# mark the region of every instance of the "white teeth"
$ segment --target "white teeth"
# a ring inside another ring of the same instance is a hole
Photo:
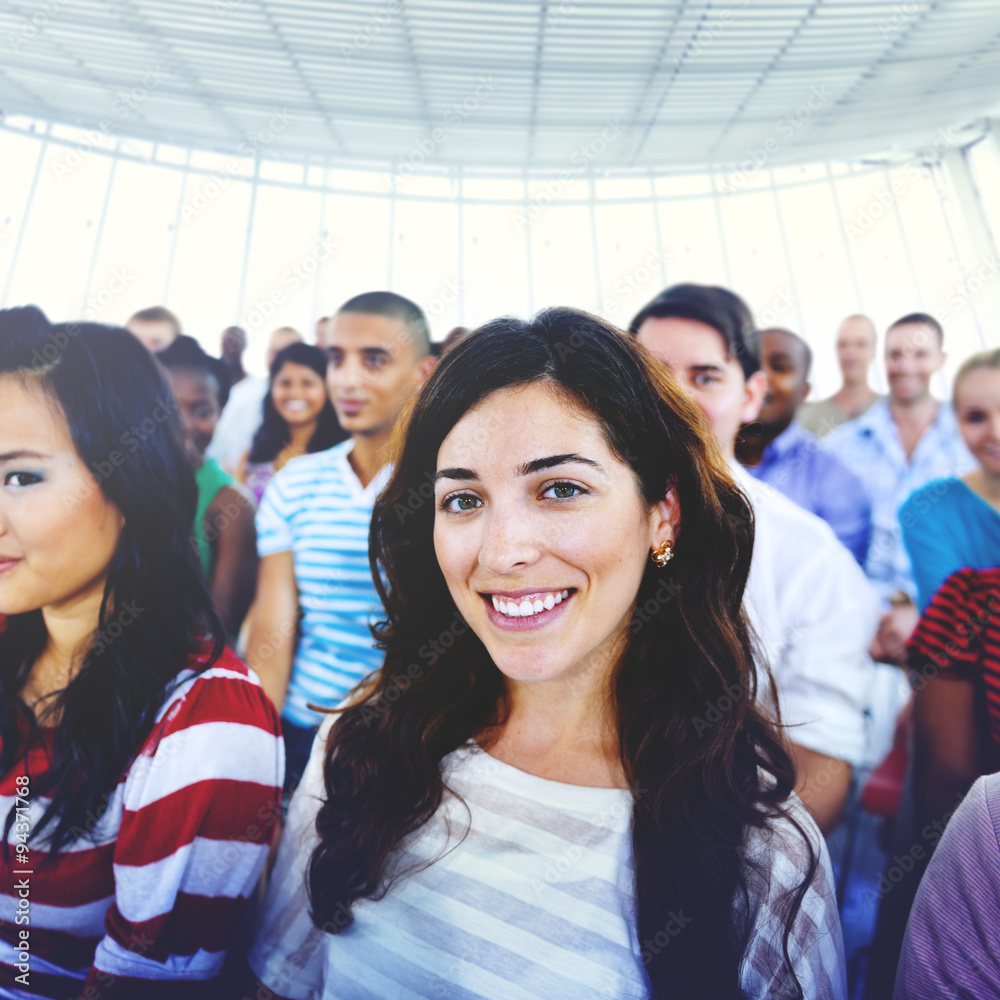
[[[491,595],[491,599],[495,610],[508,617],[516,618],[533,616],[547,610],[550,610],[569,596],[569,590],[565,590],[559,593],[549,593],[543,598],[538,597],[533,602],[526,598],[518,602]]]

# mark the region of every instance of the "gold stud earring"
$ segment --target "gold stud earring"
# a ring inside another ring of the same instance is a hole
[[[669,540],[664,540],[651,554],[652,561],[660,568],[664,567],[674,556],[673,547],[673,543]]]

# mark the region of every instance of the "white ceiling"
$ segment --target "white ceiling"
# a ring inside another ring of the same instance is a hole
[[[942,146],[955,140],[950,129],[994,113],[1000,104],[1000,2],[996,0],[722,0],[718,2],[479,0],[197,0],[3,0],[0,11],[0,110],[135,138],[223,151],[256,151],[267,158],[393,163],[400,169],[478,167],[565,171],[728,166],[762,154],[770,165]]]

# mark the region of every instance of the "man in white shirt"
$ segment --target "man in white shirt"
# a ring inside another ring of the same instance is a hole
[[[207,456],[214,459],[229,473],[235,475],[241,458],[249,451],[255,434],[262,421],[264,400],[268,391],[270,375],[261,377],[247,376],[234,385],[218,423]],[[301,342],[303,337],[292,327],[281,327],[272,332],[268,345],[266,359],[268,372],[278,352],[293,343]]]
[[[719,448],[728,459],[735,478],[752,502],[757,531],[745,606],[770,664],[780,708],[800,774],[797,790],[825,834],[834,828],[849,794],[852,767],[865,763],[866,737],[864,715],[875,673],[867,651],[878,622],[878,601],[859,566],[825,522],[745,472],[733,458],[738,428],[756,418],[766,389],[752,316],[743,301],[727,289],[687,284],[670,287],[636,315],[630,329],[693,396],[711,424]]]

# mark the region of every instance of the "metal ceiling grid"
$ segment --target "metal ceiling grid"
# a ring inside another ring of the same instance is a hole
[[[553,0],[384,0],[380,3],[339,0],[8,0],[0,9],[0,37],[8,41],[0,72],[0,110],[126,136],[224,152],[250,149],[265,158],[388,165],[401,172],[459,167],[554,171],[700,168],[734,164],[765,148],[770,166],[931,146],[942,130],[994,113],[1000,102],[1000,5],[993,0],[677,0]]]

